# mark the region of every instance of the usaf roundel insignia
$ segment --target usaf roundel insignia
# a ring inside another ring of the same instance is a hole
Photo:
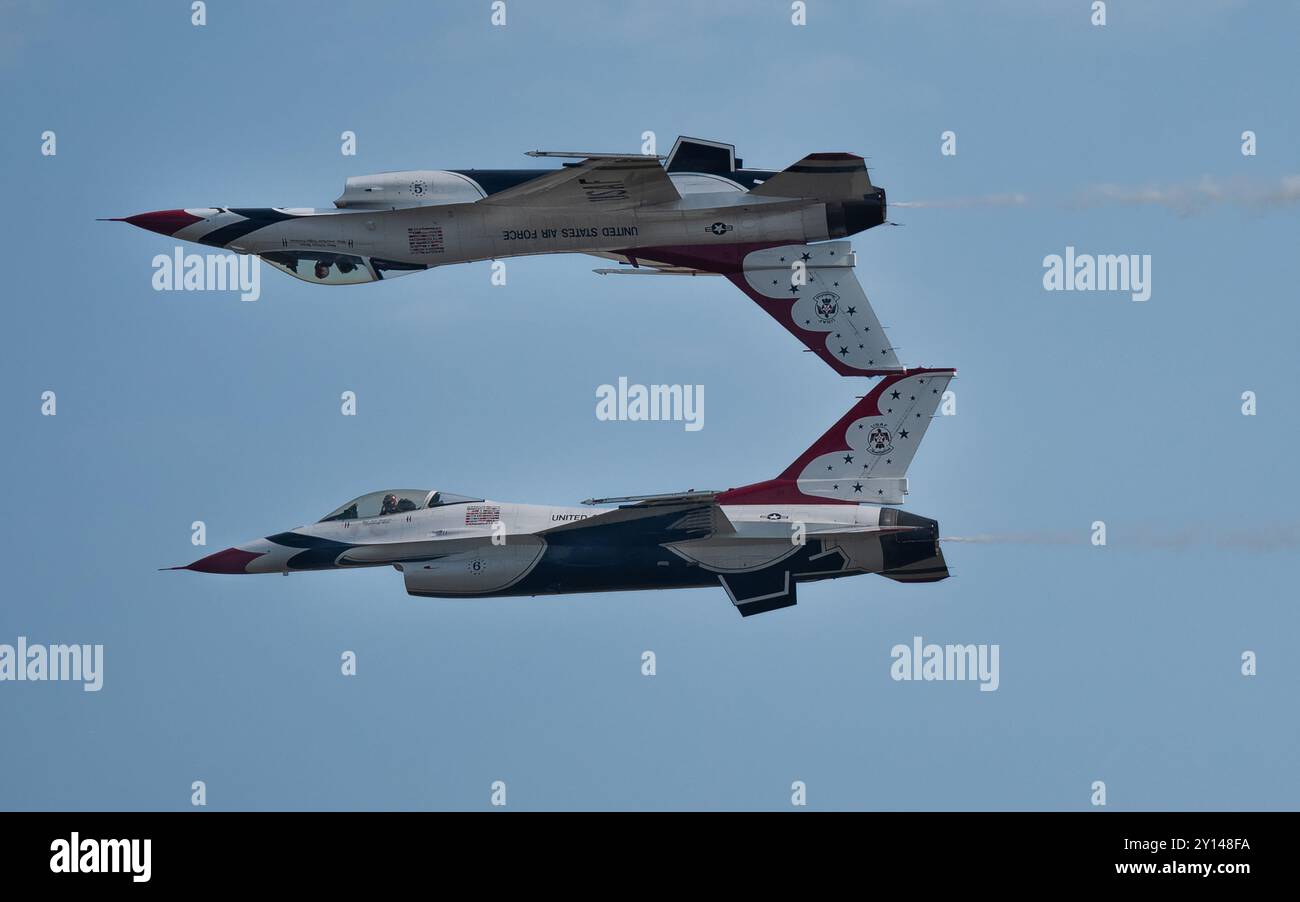
[[[871,454],[880,455],[888,453],[893,450],[891,434],[884,424],[879,423],[872,425],[868,434],[868,444],[867,449]]]
[[[820,320],[825,323],[831,322],[836,318],[839,307],[839,295],[830,291],[825,291],[813,296],[814,311]]]

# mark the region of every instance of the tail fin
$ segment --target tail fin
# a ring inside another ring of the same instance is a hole
[[[723,492],[716,498],[720,504],[790,503],[824,503],[829,500],[847,503],[902,504],[907,490],[906,472],[956,370],[948,368],[916,369],[885,377],[862,399],[775,479]]]
[[[751,194],[765,196],[828,199],[860,199],[874,190],[862,157],[846,153],[818,153],[809,155],[751,190]]]

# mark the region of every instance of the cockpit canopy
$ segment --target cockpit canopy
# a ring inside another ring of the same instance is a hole
[[[370,493],[351,500],[322,518],[319,522],[374,518],[447,505],[481,501],[484,499],[431,490],[393,489]]]
[[[283,250],[267,251],[260,254],[261,258],[276,268],[301,280],[316,284],[351,284],[376,281],[425,270],[428,265],[421,263],[406,263],[378,258],[316,250],[289,248]]]

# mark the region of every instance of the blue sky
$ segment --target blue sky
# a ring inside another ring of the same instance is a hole
[[[199,779],[212,809],[485,809],[492,781],[506,780],[510,809],[785,809],[798,779],[815,809],[1086,809],[1096,779],[1114,809],[1292,808],[1300,804],[1295,762],[1297,416],[1294,398],[1296,201],[1283,180],[1298,173],[1293,3],[1111,3],[1105,28],[1089,25],[1088,2],[810,2],[807,27],[792,27],[786,2],[592,4],[509,1],[507,27],[491,27],[488,3],[213,3],[204,28],[189,25],[189,3],[5,3],[0,55],[7,336],[3,358],[8,570],[0,642],[103,643],[105,687],[0,682],[0,808],[186,809]],[[426,486],[505,500],[565,504],[592,496],[735,486],[775,476],[869,387],[831,372],[722,279],[601,279],[583,256],[510,260],[505,288],[479,263],[355,288],[317,289],[264,268],[261,299],[150,290],[151,259],[173,241],[94,218],[183,206],[328,206],[349,175],[408,168],[529,166],[528,148],[637,150],[644,130],[733,141],[747,165],[780,168],[813,151],[860,152],[889,193],[898,227],[858,235],[859,277],[907,362],[957,366],[957,415],[936,421],[912,467],[908,509],[939,520],[946,535],[1000,538],[945,547],[955,579],[913,587],[869,576],[803,586],[798,607],[741,620],[720,589],[455,602],[408,598],[392,570],[238,578],[155,571],[194,559],[190,522],[207,522],[208,552],[315,519],[351,496],[390,486]],[[890,647],[913,638],[1000,645],[1001,688],[890,680]],[[1152,255],[1153,297],[1042,290],[1042,258],[1065,250]],[[595,419],[595,388],[618,380],[705,385],[705,427]],[[358,393],[358,417],[339,416],[342,391]],[[1092,521],[1107,522],[1107,548],[1087,543]],[[341,651],[357,652],[358,676],[339,675]],[[341,131],[358,134],[358,156],[339,154]],[[44,390],[57,391],[58,416],[39,415]],[[1258,654],[1258,676],[1240,675],[1242,651]],[[957,132],[957,156],[940,156],[942,131]],[[644,649],[657,652],[658,675],[640,676]],[[39,154],[44,130],[57,132],[57,157]],[[1245,390],[1258,393],[1258,416],[1240,414]],[[1257,132],[1258,155],[1239,152],[1245,129]]]

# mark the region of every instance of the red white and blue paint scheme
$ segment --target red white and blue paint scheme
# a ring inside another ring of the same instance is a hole
[[[721,586],[743,616],[795,605],[797,583],[874,572],[901,582],[932,582],[948,577],[936,521],[897,509],[907,491],[907,470],[955,371],[951,369],[919,369],[886,377],[775,479],[725,490],[590,500],[575,508],[514,504],[427,490],[383,490],[352,499],[315,523],[217,552],[180,569],[211,573],[274,573],[393,565],[403,575],[407,592],[418,597],[463,598]]]
[[[813,153],[782,171],[746,169],[731,144],[681,137],[668,157],[533,151],[533,156],[581,158],[558,169],[399,171],[349,178],[333,209],[213,207],[162,210],[116,219],[178,239],[259,257],[276,268],[310,283],[336,285],[378,281],[447,264],[538,254],[587,253],[621,263],[598,274],[724,275],[841,375],[874,376],[904,371],[853,272],[855,257],[846,237],[886,222],[886,191],[872,184],[862,157],[846,153]]]

